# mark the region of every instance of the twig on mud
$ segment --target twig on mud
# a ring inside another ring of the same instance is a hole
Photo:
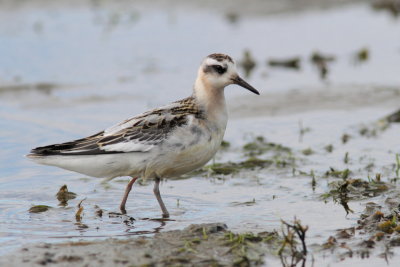
[[[307,248],[305,240],[307,231],[309,226],[302,226],[300,221],[295,218],[293,224],[290,224],[282,220],[282,225],[286,227],[282,227],[283,242],[281,247],[278,252],[281,260],[282,266],[287,267],[293,267],[297,266],[297,264],[301,262],[301,266],[304,267],[305,265],[307,253]],[[290,250],[290,256],[285,256],[284,253],[287,246]],[[297,245],[298,241],[297,239],[299,239],[301,243],[301,249],[299,249]],[[290,263],[288,263],[287,258],[290,257]]]
[[[78,211],[76,212],[75,217],[77,222],[81,222],[83,209],[84,209],[82,205],[82,202],[87,199],[85,198],[81,200],[77,206],[78,207]]]

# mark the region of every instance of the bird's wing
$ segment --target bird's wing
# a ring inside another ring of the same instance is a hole
[[[193,116],[199,118],[202,114],[194,103],[194,99],[191,97],[173,103],[167,106],[144,113],[120,123],[94,135],[81,139],[65,143],[36,148],[31,151],[31,155],[38,155],[42,156],[51,155],[91,155],[115,153],[138,152],[147,152],[165,140],[172,131],[188,123],[188,117]]]

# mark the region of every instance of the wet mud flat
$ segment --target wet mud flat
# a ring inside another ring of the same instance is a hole
[[[293,224],[282,221],[283,227],[288,226],[286,230],[255,233],[233,233],[224,223],[194,224],[182,230],[167,231],[156,234],[152,237],[140,237],[125,239],[109,239],[102,241],[82,241],[57,244],[39,244],[32,246],[26,246],[20,249],[15,253],[3,256],[0,261],[3,266],[112,266],[266,266],[312,266],[316,257],[318,263],[322,264],[320,256],[336,258],[333,262],[342,262],[347,259],[358,258],[366,260],[377,250],[381,252],[377,255],[389,265],[394,255],[394,250],[400,246],[400,227],[398,223],[399,217],[398,213],[393,213],[399,206],[399,193],[386,199],[384,207],[372,202],[367,203],[356,226],[336,230],[336,234],[331,236],[322,244],[311,244],[312,257],[308,256],[306,237],[307,227],[302,225],[298,221]]]
[[[391,138],[397,136],[399,125],[395,116],[381,109],[354,111],[354,119],[349,115],[344,126],[341,113],[327,118],[336,123],[338,129],[332,135],[326,134],[326,125],[315,126],[308,116],[325,116],[322,110],[301,116],[305,122],[301,127],[296,124],[291,137],[282,137],[282,132],[289,127],[273,127],[275,121],[293,121],[292,114],[274,118],[249,118],[233,120],[231,126],[238,131],[230,132],[215,160],[199,170],[186,176],[165,183],[166,201],[171,206],[171,220],[142,218],[138,216],[151,206],[150,195],[136,194],[131,200],[130,212],[137,214],[136,218],[111,212],[109,207],[101,209],[110,200],[97,198],[90,194],[76,195],[63,186],[54,198],[64,205],[45,209],[41,205],[30,213],[40,215],[43,220],[62,220],[62,213],[66,213],[80,230],[83,235],[77,241],[44,243],[25,246],[12,253],[3,256],[0,261],[3,265],[34,266],[69,266],[74,263],[80,266],[163,266],[167,265],[188,266],[310,266],[326,266],[330,264],[334,266],[364,266],[369,263],[394,266],[399,257],[400,239],[399,209],[400,199],[398,184],[400,172],[400,154],[392,147],[399,143]],[[117,239],[94,240],[83,236],[92,231],[102,233],[110,217],[118,218],[113,223],[130,225],[136,236],[127,233]],[[243,137],[246,131],[240,131],[239,125],[254,133],[259,126],[266,123],[272,127],[272,132],[266,136],[251,136],[241,141],[234,135]],[[193,197],[204,195],[196,204],[206,206],[195,208],[196,202],[188,202],[182,187]],[[125,180],[110,182],[110,187],[119,187],[121,194]],[[161,225],[154,231],[142,231],[150,224],[157,222]],[[370,119],[375,112],[376,120],[365,121],[360,114],[367,114]],[[135,189],[137,193],[152,185],[144,183]],[[159,213],[156,206],[151,209],[151,217]],[[374,151],[373,156],[367,160],[368,151]],[[222,198],[209,204],[208,199]],[[213,223],[192,224],[198,222],[213,221]],[[214,211],[209,209],[207,205],[216,206]],[[283,143],[280,138],[293,141]],[[387,154],[387,158],[381,158],[381,153]],[[326,137],[314,138],[325,133]],[[81,202],[85,195],[90,198]]]
[[[73,264],[80,266],[229,266],[233,265],[240,266],[258,265],[264,262],[264,256],[268,247],[278,236],[274,233],[246,234],[238,235],[228,230],[226,225],[222,223],[215,223],[211,224],[204,224],[192,225],[182,230],[169,231],[157,234],[153,237],[142,237],[124,240],[111,239],[101,242],[90,242],[86,241],[61,244],[47,244],[24,248],[20,252],[18,257],[5,257],[0,260],[6,266],[69,266]]]

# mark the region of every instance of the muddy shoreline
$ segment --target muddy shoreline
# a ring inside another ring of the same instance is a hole
[[[240,235],[230,232],[225,224],[220,223],[192,225],[182,230],[168,231],[157,234],[153,237],[140,237],[122,240],[114,239],[109,239],[99,242],[84,241],[58,244],[44,244],[25,247],[17,251],[18,256],[3,256],[0,260],[0,264],[4,266],[68,266],[77,264],[79,266],[168,266],[172,265],[187,266],[257,266],[265,263],[264,257],[266,254],[268,245],[277,239],[276,233],[267,233]]]

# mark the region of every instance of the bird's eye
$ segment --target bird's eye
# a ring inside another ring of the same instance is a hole
[[[219,65],[214,65],[212,66],[215,71],[220,74],[222,74],[226,72],[226,69]]]

